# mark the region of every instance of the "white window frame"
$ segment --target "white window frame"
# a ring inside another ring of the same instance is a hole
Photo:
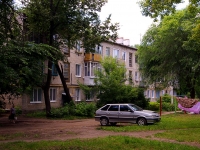
[[[75,73],[76,77],[81,77],[81,64],[76,64],[75,69],[76,67]]]
[[[77,41],[76,44],[76,50],[77,52],[81,52],[81,41]]]
[[[55,88],[50,88],[49,91],[50,96],[49,94],[50,98],[50,102],[55,102],[56,100],[57,93],[57,89]]]
[[[152,90],[151,93],[151,97],[154,98],[154,90]]]
[[[138,76],[138,72],[135,72],[135,80],[138,81],[139,80]]]
[[[118,59],[119,57],[119,50],[118,49],[114,49],[113,52],[113,57]]]
[[[110,47],[106,47],[106,56],[110,56]]]
[[[42,89],[41,88],[35,88],[33,89],[33,98],[32,98],[32,101],[30,103],[42,103]],[[35,93],[36,92],[36,93]],[[36,95],[35,95],[36,94]]]
[[[86,99],[86,101],[93,101],[94,99],[94,95],[90,90],[90,93],[85,95]],[[88,97],[89,95],[89,99]]]
[[[126,61],[126,52],[122,52],[122,60]]]
[[[81,91],[80,88],[76,88],[75,91],[75,101],[81,101],[80,92]]]
[[[96,45],[95,50],[95,51],[97,54],[101,54],[102,56],[103,50],[103,46],[99,45]]]

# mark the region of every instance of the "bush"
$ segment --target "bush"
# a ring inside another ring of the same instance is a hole
[[[95,108],[96,110],[95,104],[92,103],[88,104],[84,102],[82,102],[76,105],[75,113],[77,116],[92,117],[94,116]]]
[[[147,108],[148,109],[154,111],[158,111],[160,107],[160,104],[157,102],[149,102],[149,104]]]
[[[18,105],[16,108],[15,106],[16,113],[17,115],[22,114],[22,110]]]
[[[168,94],[164,94],[162,97],[162,102],[171,103],[171,95]]]

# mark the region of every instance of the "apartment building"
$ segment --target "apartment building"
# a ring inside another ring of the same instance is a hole
[[[107,41],[102,43],[98,46],[95,47],[95,53],[85,53],[84,49],[80,47],[81,43],[77,42],[76,48],[70,50],[64,45],[60,47],[65,55],[64,61],[60,61],[59,64],[62,69],[63,74],[68,87],[72,98],[75,103],[82,102],[80,101],[92,102],[97,100],[95,96],[91,93],[90,95],[85,95],[81,89],[78,83],[81,83],[90,87],[94,86],[94,77],[95,79],[94,71],[97,69],[101,69],[100,61],[102,57],[109,56],[117,58],[117,61],[124,62],[127,71],[126,74],[130,78],[126,82],[126,84],[131,84],[138,87],[145,87],[142,83],[139,71],[139,67],[137,61],[136,53],[137,49],[129,46],[129,40],[124,39],[120,38],[113,42]],[[45,109],[45,103],[43,93],[41,88],[35,88],[31,96],[29,95],[22,95],[19,99],[14,101],[14,103],[22,108],[22,110],[40,110]],[[56,69],[54,65],[52,67],[52,76],[50,89],[49,93],[50,95],[50,99],[51,107],[55,108],[59,107],[63,105],[63,98],[65,95],[61,81]],[[150,85],[145,89],[144,95],[152,101],[154,101],[161,96],[166,93],[172,95],[176,95],[172,87],[166,88],[163,90],[157,90],[154,86]]]
[[[107,56],[111,56],[117,58],[117,61],[124,62],[127,70],[127,74],[131,80],[125,82],[130,85],[130,81],[136,86],[139,86],[140,81],[140,77],[138,69],[137,59],[135,54],[136,54],[137,49],[129,46],[129,40],[125,40],[122,38],[114,42],[106,41],[108,42],[103,42],[98,46],[95,47],[95,53],[85,53],[84,49],[80,47],[80,42],[77,43],[76,48],[69,50],[65,45],[61,46],[61,50],[65,53],[65,57],[64,61],[60,61],[59,64],[62,69],[64,77],[70,92],[70,94],[75,103],[82,101],[91,102],[96,101],[95,95],[85,95],[81,89],[78,83],[82,83],[82,84],[90,86],[94,86],[94,77],[95,79],[94,70],[97,69],[101,69],[100,62],[101,58]],[[65,95],[60,78],[58,74],[54,65],[52,67],[52,75],[50,91],[49,92],[50,96],[50,100],[52,108],[60,107],[63,103],[63,98]],[[23,110],[38,110],[45,109],[45,103],[42,90],[41,88],[34,88],[32,96],[26,95],[21,96],[21,103],[22,104],[18,103]]]

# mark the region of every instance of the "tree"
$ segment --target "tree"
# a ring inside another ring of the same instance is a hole
[[[0,67],[0,100],[5,100],[6,98],[11,99],[25,92],[27,92],[36,85],[40,85],[43,81],[44,74],[42,72],[43,63],[38,63],[44,61],[48,57],[55,61],[62,58],[61,52],[59,50],[44,44],[37,44],[29,42],[24,42],[24,35],[22,31],[22,26],[20,22],[21,14],[17,12],[14,6],[14,2],[11,0],[5,0],[0,2],[0,26],[1,24],[0,33],[0,60],[1,58]]]
[[[147,102],[144,96],[144,93],[142,89],[137,88],[130,85],[126,85],[125,82],[127,81],[126,74],[126,69],[124,64],[120,63],[117,62],[116,58],[110,57],[105,57],[101,62],[102,69],[100,70],[96,70],[95,73],[96,79],[95,77],[94,83],[95,81],[95,86],[93,87],[89,87],[81,84],[81,88],[85,91],[86,95],[92,93],[90,92],[97,94],[97,98],[99,99],[98,103],[98,107],[102,106],[108,103],[134,103],[142,107],[146,107],[147,106]]]
[[[148,0],[140,0],[139,3],[139,4],[142,9],[142,14],[145,16],[150,16],[151,18],[155,18],[156,21],[159,16],[161,19],[166,15],[168,15],[175,12],[176,10],[176,5],[181,3],[184,1],[180,0]],[[198,0],[192,0],[188,1],[190,2],[189,8],[190,12],[194,12],[196,11],[198,6],[200,5],[200,1]]]
[[[35,33],[43,39],[40,43],[44,43],[54,47],[58,48],[62,41],[66,42],[69,49],[73,48],[76,44],[77,41],[82,41],[82,47],[84,47],[86,52],[94,51],[95,45],[105,40],[116,39],[117,36],[118,24],[113,24],[112,25],[110,15],[103,23],[99,20],[98,13],[101,9],[101,7],[105,4],[106,0],[92,0],[94,1],[86,0],[70,0],[66,1],[62,0],[34,0],[28,1],[24,0],[23,3],[25,7],[23,12],[27,15],[27,25],[30,32]],[[46,84],[42,88],[44,92],[47,116],[51,114],[50,110],[51,110],[49,98],[49,92],[51,77],[51,69],[48,69],[48,71]],[[59,62],[55,62],[59,75],[63,85],[64,90],[66,94],[67,101],[71,101],[71,97],[68,89],[61,69],[58,63]],[[48,58],[48,68],[52,65],[52,60]],[[59,35],[58,39],[53,38],[55,35]]]
[[[185,93],[190,92],[190,95],[193,99],[195,96],[195,89],[197,88],[199,80],[198,74],[200,73],[199,62],[199,53],[196,46],[199,42],[198,38],[198,34],[194,34],[194,31],[198,30],[199,20],[198,13],[191,13],[188,9],[184,9],[186,10],[179,11],[174,14],[169,16],[165,16],[159,25],[154,25],[148,30],[143,39],[138,51],[140,68],[143,76],[150,82],[147,83],[153,83],[161,81],[164,87],[171,85],[175,86],[178,81],[180,90]]]

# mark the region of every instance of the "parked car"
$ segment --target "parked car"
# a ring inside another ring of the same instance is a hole
[[[106,104],[106,105],[98,109],[95,114],[95,120],[101,122],[99,123],[103,126],[110,125],[115,125],[118,123],[136,123],[141,126],[149,124],[152,124],[156,122],[159,122],[161,119],[160,115],[157,112],[149,110],[144,110],[138,106],[134,104]]]

